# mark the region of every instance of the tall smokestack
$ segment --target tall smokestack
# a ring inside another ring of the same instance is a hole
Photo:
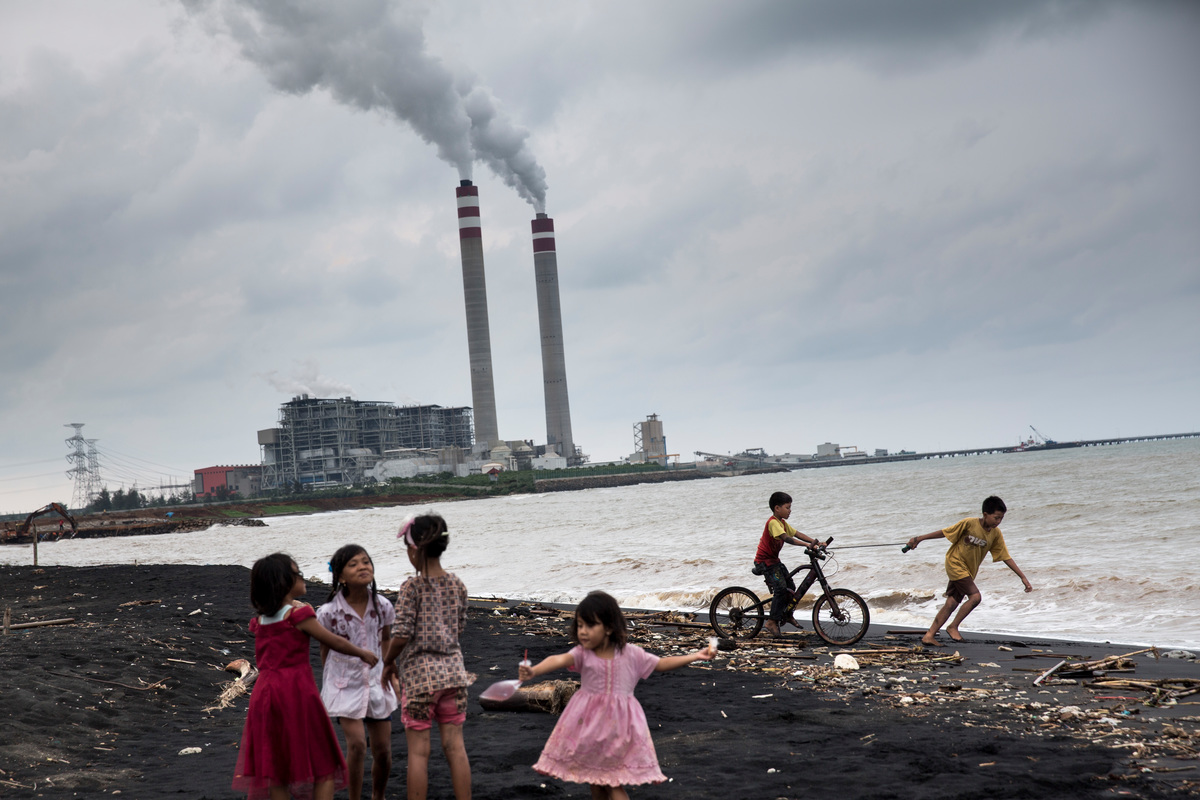
[[[456,191],[457,198],[462,266],[472,390],[475,442],[485,442],[490,445],[499,441],[491,357],[489,326],[478,191],[470,180],[462,180]]]
[[[575,456],[568,397],[554,229],[553,220],[543,213],[538,213],[532,223],[534,260],[543,369],[548,446],[569,459]]]

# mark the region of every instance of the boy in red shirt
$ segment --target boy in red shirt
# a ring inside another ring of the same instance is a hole
[[[791,609],[795,604],[794,592],[795,586],[787,568],[778,557],[784,543],[802,546],[823,546],[818,541],[796,530],[787,521],[791,514],[792,498],[784,492],[774,492],[768,501],[773,514],[766,523],[754,559],[755,565],[754,572],[763,576],[767,586],[773,595],[769,618],[764,625],[768,633],[775,637],[781,636],[781,626],[784,622],[800,627],[791,614]]]
[[[946,628],[947,635],[954,642],[964,642],[959,631],[960,624],[981,603],[981,593],[974,581],[985,555],[991,553],[993,562],[1002,561],[1023,581],[1025,593],[1034,589],[1008,552],[999,525],[1007,511],[1004,502],[998,496],[989,496],[982,504],[982,516],[978,518],[966,518],[950,527],[911,538],[907,542],[908,549],[913,549],[922,541],[941,538],[949,539],[952,544],[945,557],[945,568],[949,579],[943,607],[938,611],[932,624],[921,640],[923,644],[940,647],[945,646],[934,638],[956,607],[966,598],[954,619]]]

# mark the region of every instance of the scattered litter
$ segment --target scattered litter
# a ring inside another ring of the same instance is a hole
[[[860,669],[860,664],[853,656],[847,653],[843,653],[836,656],[834,660],[834,667],[839,670],[847,671],[851,671]]]
[[[178,755],[191,755],[198,754],[202,752],[202,747],[186,747],[179,751]]]

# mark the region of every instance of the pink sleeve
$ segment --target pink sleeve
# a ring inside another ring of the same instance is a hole
[[[634,666],[634,670],[640,679],[646,679],[654,672],[661,658],[645,651],[641,648],[635,645],[627,645],[625,649],[631,659]]]
[[[574,659],[572,666],[568,667],[568,670],[574,672],[581,672],[582,661],[586,658],[587,649],[580,645],[576,645],[569,653]]]

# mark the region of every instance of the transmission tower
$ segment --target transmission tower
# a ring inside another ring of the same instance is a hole
[[[85,423],[70,423],[63,426],[75,428],[75,434],[64,442],[72,449],[65,458],[72,466],[66,472],[67,477],[73,479],[74,488],[71,506],[77,510],[86,507],[90,501],[88,497],[88,478],[89,472],[88,465],[87,442],[82,435],[82,429]]]
[[[96,500],[99,494],[101,483],[99,468],[99,458],[96,446],[97,439],[86,439],[88,447],[87,456],[88,475],[87,476],[87,502],[89,505]]]

